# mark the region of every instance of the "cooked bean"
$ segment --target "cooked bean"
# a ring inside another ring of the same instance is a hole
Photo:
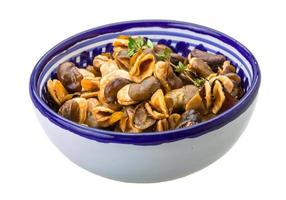
[[[70,120],[90,127],[126,133],[140,133],[158,131],[166,131],[185,127],[189,127],[210,119],[234,106],[242,96],[244,92],[241,82],[243,81],[238,74],[234,64],[223,55],[216,55],[194,48],[187,57],[171,50],[180,46],[157,44],[153,44],[151,40],[138,36],[128,36],[122,35],[114,40],[112,54],[104,52],[94,57],[91,65],[79,68],[71,62],[64,62],[57,67],[57,79],[47,80],[48,104],[62,116]]]
[[[154,92],[160,88],[160,83],[156,77],[152,76],[145,79],[140,83],[135,83],[131,84],[128,92],[129,96],[135,101],[142,101],[146,100],[150,98]]]
[[[151,117],[150,116],[146,110],[144,106],[144,104],[140,104],[135,108],[134,119],[134,124],[136,128],[144,130],[155,124],[156,120]]]
[[[82,74],[78,71],[78,69],[73,63],[69,62],[65,62],[61,64],[60,64],[58,68],[57,69],[57,77],[62,83],[69,92],[77,92],[81,91],[81,81],[83,78]]]
[[[111,81],[105,86],[104,93],[106,100],[107,103],[110,103],[116,101],[117,97],[117,94],[120,89],[126,85],[130,83],[130,80],[123,78],[117,78]]]
[[[223,63],[226,59],[226,57],[222,55],[217,55],[213,54],[203,51],[202,51],[198,49],[194,49],[191,51],[191,55],[194,57],[196,57],[203,60],[203,61],[207,62],[207,64],[212,66],[216,65],[220,65],[223,64]]]

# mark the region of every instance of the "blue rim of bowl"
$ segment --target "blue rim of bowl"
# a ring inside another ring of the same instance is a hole
[[[244,112],[245,112],[252,103],[257,95],[260,85],[261,79],[261,75],[258,63],[252,53],[243,45],[228,35],[207,27],[191,23],[171,20],[137,20],[135,21],[129,21],[110,24],[90,29],[70,37],[56,45],[41,58],[33,69],[30,79],[29,90],[32,101],[41,114],[49,119],[53,123],[62,128],[83,137],[105,143],[116,143],[142,145],[155,145],[180,140],[186,138],[195,138],[222,127],[235,119]],[[161,132],[149,132],[137,134],[123,133],[103,130],[101,129],[87,127],[73,122],[60,116],[46,105],[46,104],[41,98],[37,90],[37,84],[40,73],[48,62],[54,57],[68,48],[80,41],[92,38],[98,35],[120,31],[135,27],[158,27],[190,30],[198,33],[210,35],[230,45],[236,49],[248,60],[252,67],[253,73],[253,79],[250,87],[239,102],[235,106],[215,117],[209,120],[190,127]]]

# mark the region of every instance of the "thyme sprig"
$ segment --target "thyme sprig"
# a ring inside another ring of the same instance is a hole
[[[163,61],[167,61],[170,60],[171,54],[172,53],[170,49],[169,48],[165,48],[164,51],[162,51],[158,53],[156,53],[156,54],[159,59],[159,60]]]
[[[149,39],[148,38],[146,42],[143,37],[138,37],[134,38],[130,37],[128,39],[128,51],[127,55],[130,57],[131,57],[137,52],[142,49],[147,48],[151,48],[151,50],[154,46],[153,47],[153,42]]]
[[[170,63],[174,68],[175,72],[182,73],[192,82],[195,86],[200,87],[204,84],[205,80],[204,78],[193,78],[191,75],[192,72],[188,69],[188,65],[185,64],[181,62],[178,63],[178,65],[175,65],[170,62]]]

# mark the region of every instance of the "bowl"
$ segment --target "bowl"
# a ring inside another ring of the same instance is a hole
[[[64,155],[79,166],[98,175],[112,179],[127,182],[157,182],[170,180],[185,176],[209,165],[225,154],[237,140],[245,129],[254,110],[256,99],[260,84],[261,76],[257,61],[248,49],[234,39],[218,31],[200,25],[184,22],[165,20],[142,20],[138,21],[121,22],[102,26],[88,30],[73,36],[63,41],[51,49],[41,58],[32,71],[29,88],[32,101],[38,118],[44,130],[50,139]],[[45,86],[48,79],[55,77],[55,70],[58,65],[67,60],[73,62],[80,67],[84,67],[92,62],[94,56],[106,51],[112,51],[112,41],[119,35],[140,35],[149,38],[156,43],[164,44],[169,46],[178,53],[187,56],[191,49],[196,48],[217,54],[220,53],[224,55],[236,66],[237,72],[241,76],[245,94],[235,106],[212,119],[198,124],[191,127],[162,132],[152,132],[136,134],[113,132],[79,125],[60,116],[50,108],[47,99],[47,90]]]

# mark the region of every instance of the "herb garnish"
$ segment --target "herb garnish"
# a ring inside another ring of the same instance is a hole
[[[189,70],[187,65],[182,63],[183,62],[179,61],[178,65],[173,65],[172,63],[170,64],[174,67],[175,71],[175,72],[182,73],[192,82],[195,86],[200,87],[204,84],[205,80],[204,78],[192,78],[191,73],[190,75],[191,71]]]
[[[149,39],[147,39],[146,47],[147,46],[149,48],[153,49],[154,46],[152,41]]]
[[[180,60],[178,64],[179,65],[174,66],[176,72],[181,73],[185,71],[187,69],[187,65],[183,64]]]
[[[134,38],[130,37],[128,39],[129,43],[128,41],[128,54],[126,54],[130,57],[132,56],[137,52],[142,49],[147,48],[153,48],[153,44],[151,40],[149,39],[147,39],[147,43],[143,37],[138,37]]]
[[[192,81],[193,82],[195,86],[199,87],[203,85],[205,81],[205,79],[203,78],[193,78]]]
[[[169,60],[172,52],[171,51],[169,48],[165,48],[164,51],[162,51],[156,54],[158,56],[159,60],[164,61]]]

